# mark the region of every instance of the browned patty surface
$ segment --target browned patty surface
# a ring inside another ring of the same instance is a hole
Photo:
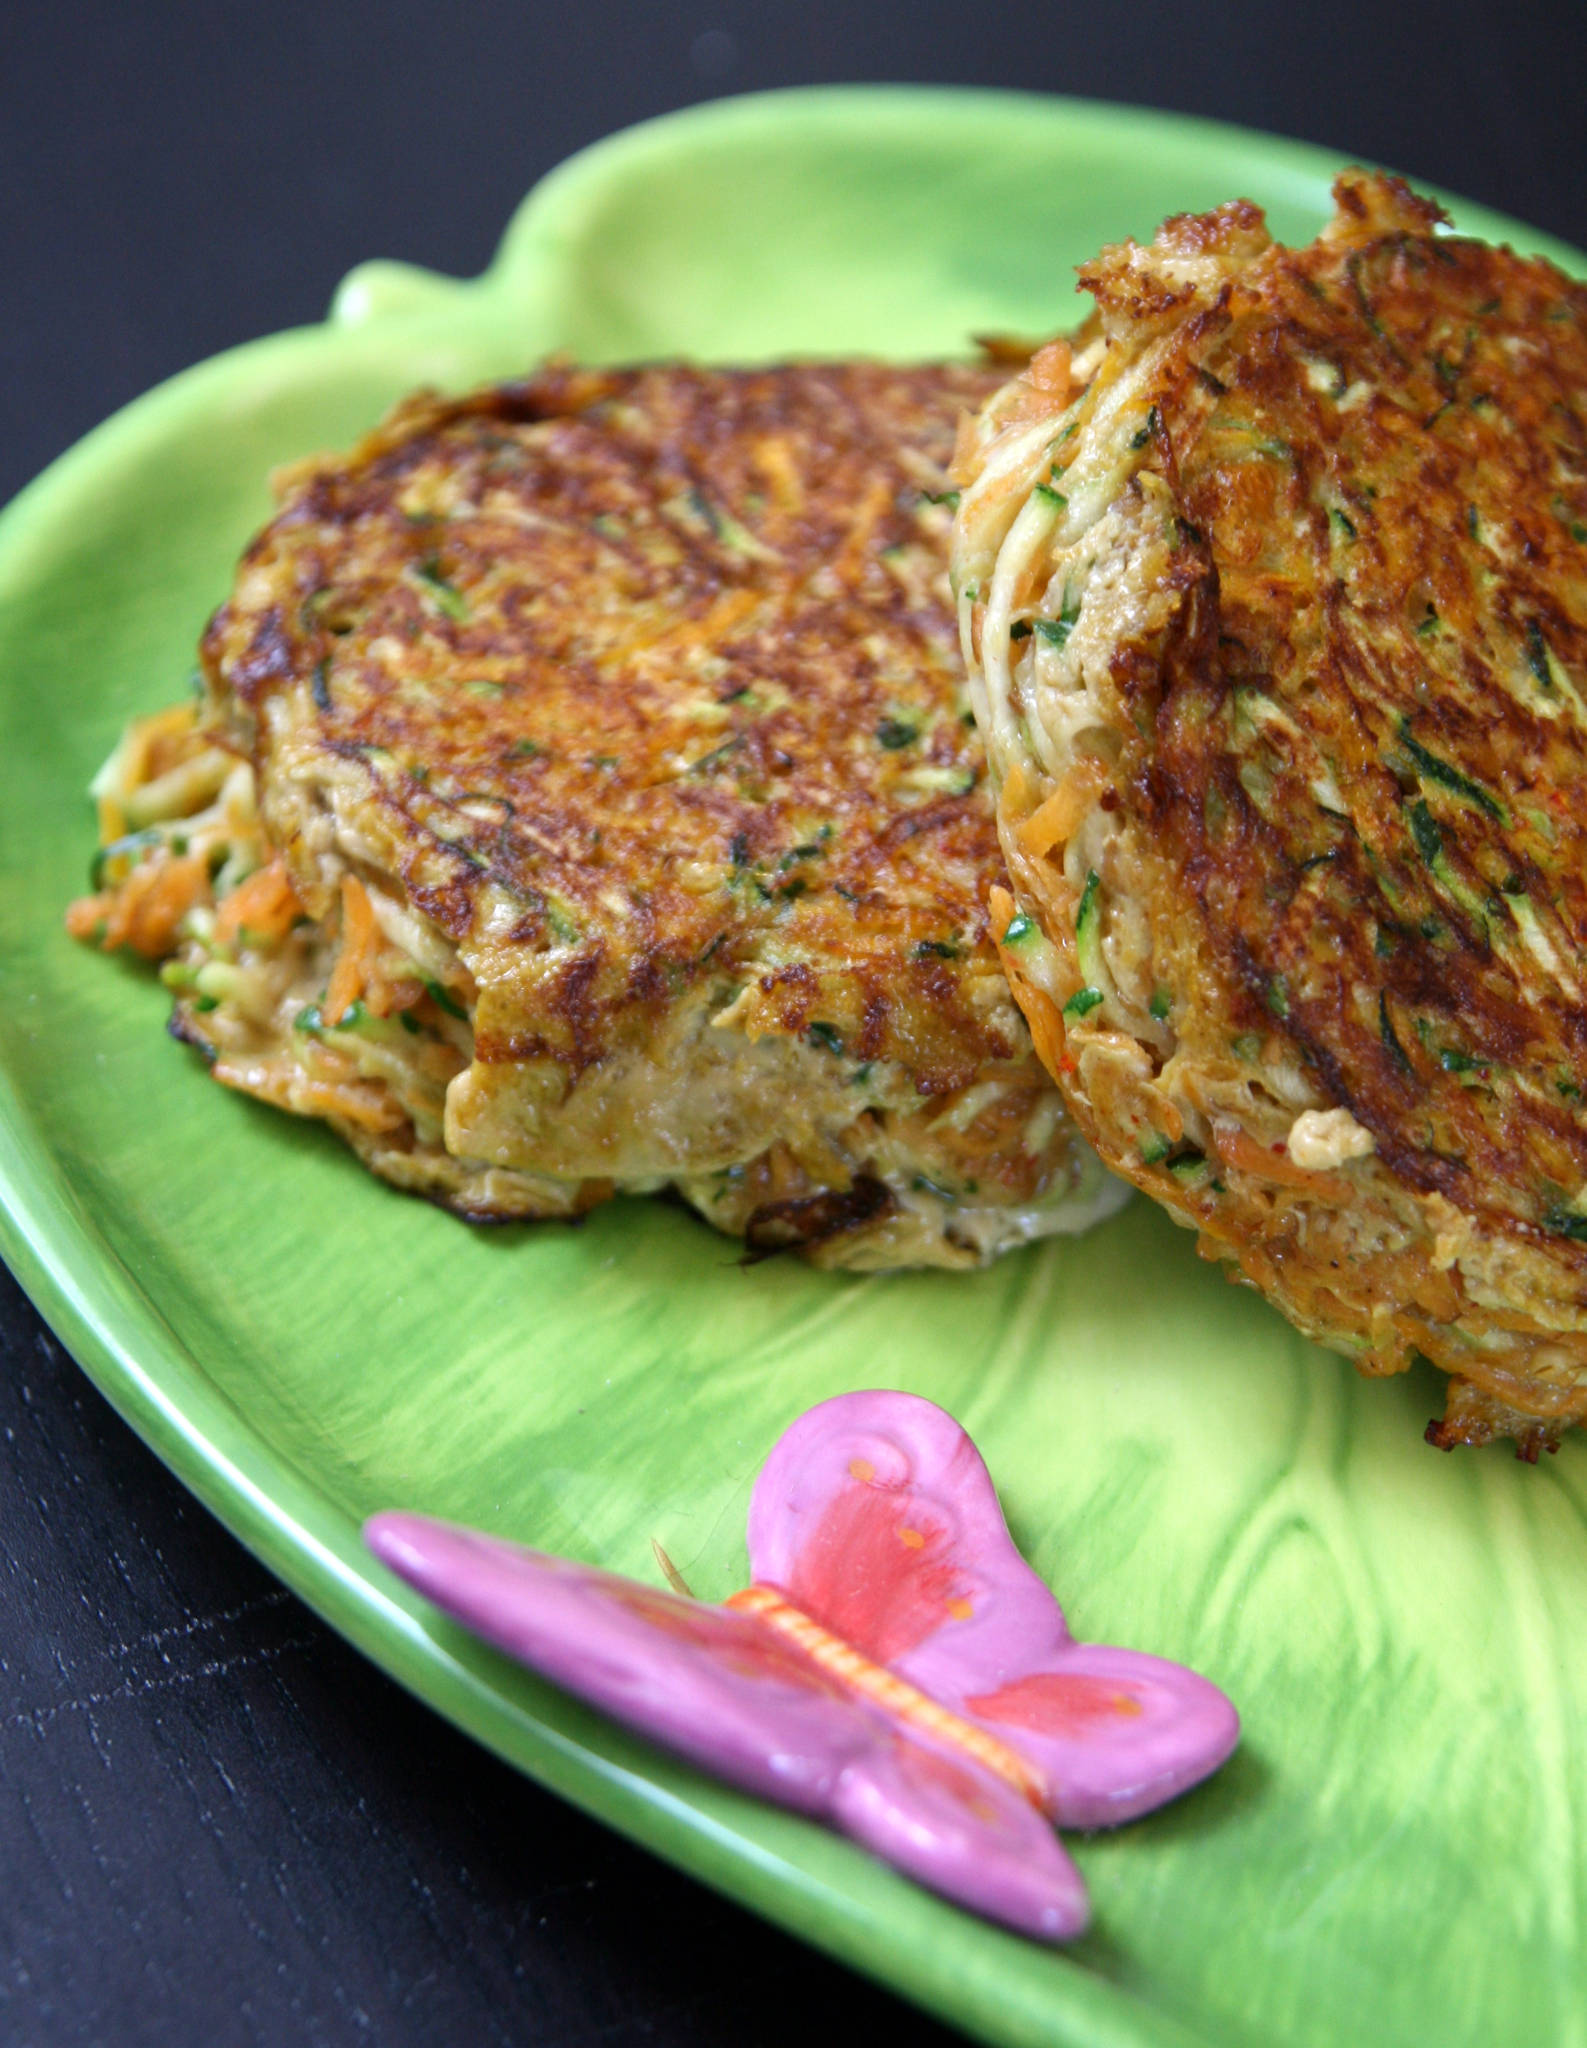
[[[460,400],[412,399],[351,453],[295,466],[201,652],[215,729],[254,767],[263,835],[308,923],[251,952],[261,912],[282,909],[274,882],[221,916],[225,959],[189,920],[177,1015],[224,1082],[336,1124],[378,1172],[477,1215],[570,1213],[619,1191],[674,1186],[724,1229],[859,1265],[964,1264],[1103,1212],[1120,1198],[1069,1126],[1002,976],[986,919],[1001,860],[947,592],[945,467],[960,417],[995,386],[987,370],[850,363],[543,372]],[[84,931],[127,925],[121,898],[77,913]]]
[[[240,594],[216,615],[202,652],[216,695],[252,722],[267,775],[275,739],[266,708],[313,676],[315,746],[365,766],[372,830],[390,837],[410,899],[457,943],[550,950],[575,930],[551,990],[491,989],[475,1022],[481,1060],[545,1054],[577,1074],[680,981],[727,970],[754,933],[775,926],[800,960],[753,1005],[789,1031],[828,1021],[862,1058],[905,1056],[928,1091],[947,1091],[1011,1047],[966,1006],[950,960],[985,944],[984,882],[998,855],[948,619],[935,588],[948,513],[925,498],[951,448],[957,414],[992,388],[986,371],[863,365],[750,372],[557,370],[467,400],[407,407],[349,461],[310,474],[248,555]]]
[[[1275,246],[1249,203],[1170,222],[1151,248],[1116,247],[1081,272],[1098,299],[1109,346],[1087,395],[1049,406],[1054,432],[1041,457],[1055,535],[1027,561],[1031,610],[1050,614],[1003,708],[1062,735],[1046,767],[1093,778],[1062,840],[1033,857],[1013,806],[1011,861],[1062,950],[1074,944],[1077,892],[1095,871],[1094,908],[1121,969],[1090,1007],[1077,954],[1060,988],[1072,1104],[1108,1159],[1183,1214],[1308,1329],[1353,1343],[1373,1370],[1396,1370],[1422,1350],[1457,1379],[1447,1438],[1509,1428],[1534,1444],[1587,1406],[1587,292],[1547,263],[1439,232],[1437,210],[1393,181],[1341,178],[1336,222],[1306,249]],[[1285,1135],[1304,1110],[1346,1112],[1365,1147],[1309,1174]],[[1136,1092],[1101,1077],[1128,1037],[1150,1052],[1157,1076]],[[1128,905],[1145,912],[1150,973],[1129,989]],[[1177,1118],[1189,1110],[1217,1171],[1191,1172]],[[1078,728],[1063,693],[1084,688],[1098,717]],[[1041,408],[1002,400],[1010,440]],[[1082,821],[1100,801],[1112,822]]]

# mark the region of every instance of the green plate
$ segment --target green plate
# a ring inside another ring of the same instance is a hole
[[[1577,1444],[1533,1471],[1499,1453],[1440,1457],[1420,1442],[1441,1393],[1432,1376],[1368,1385],[1198,1262],[1191,1242],[1141,1201],[1087,1239],[1013,1255],[986,1275],[841,1278],[778,1262],[740,1270],[731,1246],[680,1210],[618,1202],[583,1226],[476,1231],[370,1181],[330,1137],[215,1088],[161,1029],[167,1002],[148,973],[75,947],[60,932],[92,835],[83,786],[125,717],[182,690],[201,625],[266,504],[270,464],[354,436],[402,390],[507,374],[554,346],[596,357],[958,351],[971,330],[1042,331],[1071,317],[1070,267],[1102,243],[1242,192],[1266,204],[1281,235],[1307,238],[1325,217],[1331,160],[1311,149],[1166,116],[982,93],[846,90],[729,101],[618,136],[553,174],[520,210],[489,273],[470,284],[376,263],[349,278],[326,325],[261,341],[198,367],[126,410],[57,464],[0,517],[0,1178],[5,1256],[97,1384],[197,1494],[319,1612],[415,1692],[531,1774],[733,1896],[993,2043],[1580,2042],[1587,2031],[1582,1829],[1587,1752],[1587,1476]],[[860,1384],[913,1388],[952,1409],[985,1450],[1019,1541],[1064,1599],[1076,1629],[1186,1660],[1220,1682],[1244,1711],[1245,1744],[1219,1777],[1169,1811],[1075,1849],[1097,1905],[1095,1933],[1066,1953],[1046,1952],[956,1914],[821,1831],[710,1785],[442,1625],[364,1557],[359,1520],[387,1504],[456,1517],[648,1578],[657,1537],[705,1597],[740,1584],[749,1483],[778,1432],[809,1403]],[[1541,237],[1463,205],[1462,223],[1581,264]]]

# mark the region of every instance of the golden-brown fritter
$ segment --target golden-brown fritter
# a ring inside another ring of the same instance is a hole
[[[1046,1059],[1104,1159],[1147,1189],[1306,1330],[1386,1374],[1424,1353],[1452,1376],[1442,1444],[1513,1433],[1529,1457],[1587,1411],[1587,296],[1550,264],[1444,234],[1437,210],[1396,181],[1350,173],[1336,184],[1337,217],[1309,248],[1277,247],[1249,203],[1170,221],[1150,248],[1113,247],[1081,272],[1100,306],[1105,340],[1082,394],[1050,357],[992,403],[970,453],[956,564],[1019,913],[998,921],[1005,957]]]
[[[202,643],[211,720],[258,779],[257,901],[220,906],[223,958],[193,925],[176,968],[179,1029],[209,1052],[221,1080],[335,1125],[377,1171],[475,1216],[567,1214],[621,1191],[673,1187],[759,1250],[799,1245],[845,1265],[968,1264],[1027,1237],[1076,1226],[1118,1197],[1064,1117],[1001,974],[984,907],[1001,862],[947,596],[944,467],[959,415],[993,388],[985,370],[845,363],[746,370],[558,368],[459,400],[410,400],[349,456],[298,464]]]

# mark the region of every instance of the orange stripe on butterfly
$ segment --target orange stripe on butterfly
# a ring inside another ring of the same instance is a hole
[[[759,1617],[798,1646],[829,1675],[837,1678],[860,1698],[881,1707],[901,1721],[966,1756],[994,1774],[1043,1812],[1051,1797],[1046,1775],[1009,1745],[945,1707],[908,1682],[867,1657],[766,1585],[755,1585],[731,1595],[724,1605]]]

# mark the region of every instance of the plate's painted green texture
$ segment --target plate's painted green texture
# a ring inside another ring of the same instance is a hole
[[[372,1182],[331,1139],[215,1089],[161,1030],[166,1000],[148,975],[77,949],[59,931],[92,831],[82,786],[126,715],[181,689],[199,627],[265,504],[270,463],[353,435],[405,387],[504,374],[554,346],[605,356],[955,350],[972,329],[1042,330],[1070,316],[1070,265],[1168,212],[1250,193],[1292,237],[1320,224],[1330,164],[1309,149],[1156,116],[991,95],[857,92],[775,96],[686,114],[610,142],[557,173],[526,203],[491,273],[464,286],[384,263],[354,273],[329,325],[243,348],[152,393],[63,460],[0,519],[0,1148],[6,1256],[95,1379],[183,1478],[320,1611],[424,1697],[519,1764],[680,1863],[995,2043],[1580,2043],[1587,2035],[1582,1832],[1587,1689],[1587,1467],[1576,1443],[1534,1472],[1499,1454],[1438,1457],[1419,1438],[1441,1395],[1431,1377],[1369,1386],[1196,1261],[1191,1241],[1140,1203],[1088,1239],[1015,1256],[985,1276],[842,1279],[776,1263],[740,1270],[729,1245],[677,1210],[619,1203],[583,1227],[477,1232]],[[814,1400],[863,1383],[910,1387],[949,1406],[985,1449],[1019,1539],[1062,1594],[1076,1627],[1205,1669],[1243,1708],[1245,1745],[1218,1779],[1167,1813],[1076,1849],[1097,1903],[1097,1931],[1068,1955],[1046,1953],[956,1915],[818,1831],[706,1785],[432,1620],[361,1554],[359,1518],[385,1504],[449,1514],[645,1576],[656,1536],[705,1596],[739,1582],[749,1481],[781,1427]],[[1465,225],[1543,240],[1464,208]]]

